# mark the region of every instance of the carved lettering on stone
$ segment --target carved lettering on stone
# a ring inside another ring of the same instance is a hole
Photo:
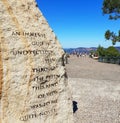
[[[0,64],[0,123],[73,123],[72,112],[72,104],[70,91],[68,85],[65,68],[63,60],[64,52],[55,35],[52,30],[49,26],[42,14],[36,6],[35,0],[1,0],[0,3]]]

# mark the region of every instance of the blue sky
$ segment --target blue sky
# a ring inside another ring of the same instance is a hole
[[[58,38],[58,39],[61,44],[63,48],[67,48],[86,47],[98,47],[98,45],[100,45],[104,47],[108,47],[112,45],[111,41],[106,41],[104,37],[104,32],[109,29],[112,31],[114,31],[117,33],[120,28],[120,19],[115,21],[114,20],[110,20],[108,19],[108,15],[104,15],[103,17],[102,10],[102,4],[103,0],[36,0],[41,11]],[[120,43],[116,43],[115,47],[116,46],[120,46]]]

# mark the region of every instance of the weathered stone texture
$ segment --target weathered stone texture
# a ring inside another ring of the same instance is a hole
[[[1,0],[0,3],[0,38],[1,47],[0,52],[0,91],[1,101],[0,105],[1,107],[0,111],[1,115],[1,119],[0,123],[73,123],[72,116],[72,107],[71,94],[69,90],[67,80],[65,67],[63,62],[63,58],[64,52],[61,47],[55,35],[51,29],[41,13],[38,9],[34,0]]]

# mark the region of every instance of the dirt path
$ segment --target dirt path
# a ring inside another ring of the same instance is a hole
[[[69,79],[70,88],[71,88],[73,95],[73,101],[75,101],[77,102],[77,106],[78,108],[74,114],[74,119],[75,123],[120,123],[120,67],[119,65],[111,64],[100,63],[88,57],[86,58],[80,58],[74,57],[72,56],[69,60],[69,64],[66,65],[68,73]]]

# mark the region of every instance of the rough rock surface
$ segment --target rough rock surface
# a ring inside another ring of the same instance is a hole
[[[72,107],[71,94],[68,87],[68,83],[64,64],[63,59],[64,52],[61,47],[55,35],[44,18],[42,14],[38,9],[34,0],[1,0],[0,3],[0,41],[1,45],[0,50],[0,95],[1,99],[0,108],[0,123],[73,123],[72,116]]]

